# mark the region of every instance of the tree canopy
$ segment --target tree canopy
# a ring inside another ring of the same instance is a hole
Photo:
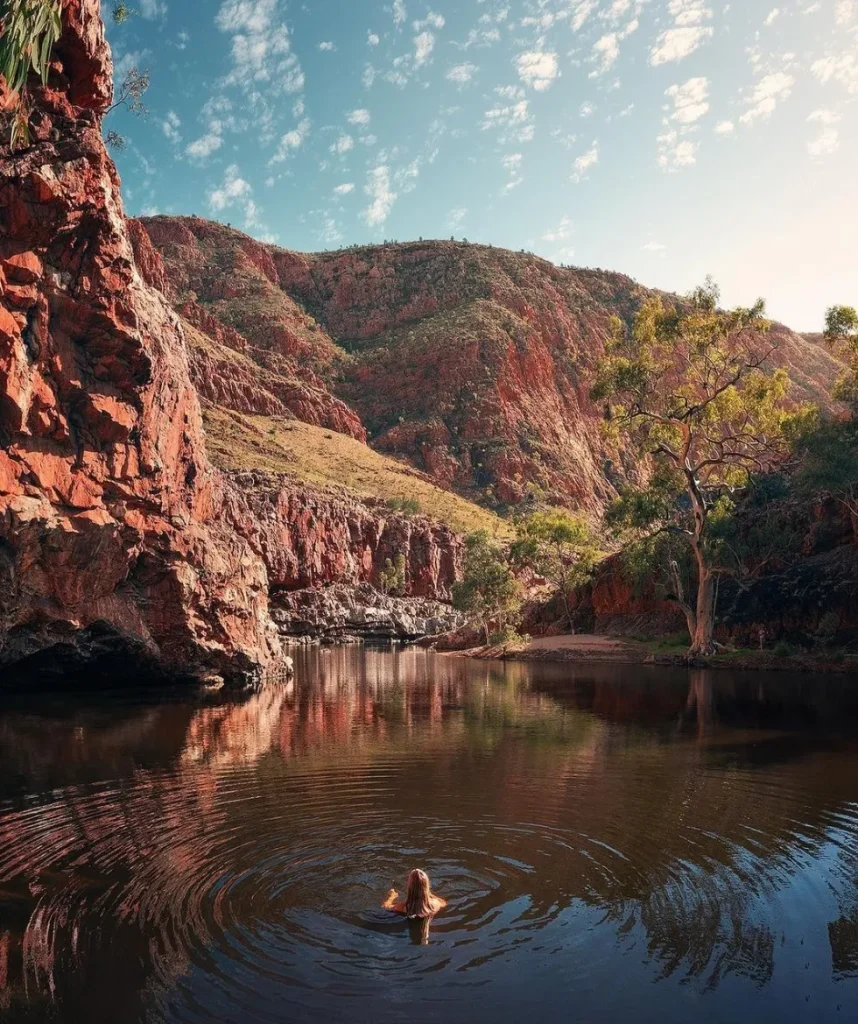
[[[726,311],[719,309],[717,289],[710,279],[685,300],[674,303],[658,297],[645,301],[630,330],[618,319],[596,373],[591,397],[605,403],[606,432],[629,445],[650,465],[645,482],[624,490],[608,512],[606,522],[617,532],[630,531],[638,536],[666,531],[686,539],[692,550],[697,579],[696,600],[686,602],[693,654],[708,654],[714,647],[715,577],[719,569],[712,525],[733,511],[735,491],[745,487],[754,474],[767,473],[788,456],[788,430],[796,415],[786,404],[790,383],[786,371],[769,367],[776,348],[761,300],[752,307]]]
[[[553,509],[534,512],[517,523],[517,536],[510,549],[510,558],[514,564],[530,568],[553,584],[561,597],[567,621],[571,621],[569,595],[572,590],[588,581],[598,557],[598,550],[588,523],[583,517],[574,515],[563,509]]]
[[[517,610],[520,604],[520,588],[500,546],[490,538],[488,532],[483,530],[466,537],[463,578],[453,587],[453,603],[456,608],[469,614],[472,620],[480,623],[487,645],[489,641],[489,626],[492,620],[498,620],[498,625],[502,628],[507,618]]]

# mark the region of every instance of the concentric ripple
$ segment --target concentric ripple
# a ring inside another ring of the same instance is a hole
[[[0,1017],[120,1021],[449,1020],[518,1019],[532,1006],[553,1020],[573,1001],[581,1012],[634,1015],[645,1004],[663,1020],[686,1020],[688,991],[707,996],[722,1012],[753,999],[763,1021],[804,996],[814,999],[816,1020],[837,1012],[845,991],[858,999],[858,859],[858,759],[854,748],[812,751],[799,763],[776,759],[762,766],[740,752],[676,734],[669,743],[636,725],[620,725],[522,688],[515,689],[454,677],[439,659],[436,677],[421,671],[388,684],[330,685],[330,672],[291,691],[266,689],[237,705],[164,707],[139,734],[123,719],[119,741],[105,728],[78,736],[90,752],[67,785],[31,789],[0,804]],[[430,922],[407,922],[379,907],[391,885],[401,890],[412,866],[424,867],[449,907]],[[115,775],[115,747],[130,737],[141,744],[130,769]],[[159,749],[155,737],[184,737]],[[684,982],[654,991],[652,980]],[[385,655],[366,655],[377,673]]]

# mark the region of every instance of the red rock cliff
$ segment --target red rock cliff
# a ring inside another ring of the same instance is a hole
[[[101,115],[110,102],[112,67],[97,0],[67,0],[63,9],[63,36],[55,49],[48,89],[34,84],[31,146],[12,155],[6,118],[0,149],[0,664],[30,657],[72,665],[97,654],[123,656],[130,648],[162,669],[217,669],[228,673],[253,669],[270,659],[266,569],[245,541],[221,523],[223,484],[206,459],[197,396],[190,382],[186,344],[177,315],[137,272],[122,210],[118,179],[101,137]]]
[[[260,669],[276,657],[280,644],[268,614],[269,590],[371,579],[394,551],[408,551],[410,589],[417,594],[446,597],[455,572],[459,541],[442,527],[391,515],[349,498],[335,500],[275,479],[233,481],[213,468],[207,458],[195,378],[206,395],[205,357],[217,364],[228,351],[241,358],[245,339],[189,299],[192,327],[175,314],[159,289],[166,287],[163,265],[144,232],[124,218],[115,169],[101,138],[101,115],[110,102],[112,68],[97,0],[67,0],[47,89],[33,83],[32,144],[13,155],[8,148],[8,115],[0,114],[0,509],[0,673],[37,668],[63,674],[73,668],[121,670],[123,680],[137,667],[162,672],[242,674]],[[231,363],[225,392],[206,398],[281,412],[293,404],[299,413],[361,437],[358,418],[310,376],[299,380],[284,372],[304,357],[279,333],[270,341],[272,368],[246,360],[244,378]],[[11,103],[0,83],[0,111]]]

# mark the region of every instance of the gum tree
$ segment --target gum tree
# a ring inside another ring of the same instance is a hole
[[[510,549],[510,556],[514,564],[526,566],[545,578],[555,587],[561,598],[567,622],[571,625],[569,598],[570,592],[588,581],[598,557],[598,551],[587,521],[562,509],[549,509],[535,512],[519,521],[517,525],[517,536]]]
[[[467,536],[465,543],[463,579],[453,586],[453,606],[468,614],[471,620],[479,621],[487,646],[490,642],[489,625],[493,619],[498,619],[502,628],[505,620],[520,607],[520,588],[501,547],[491,539],[487,531],[483,530]]]
[[[631,446],[649,465],[648,482],[625,490],[607,512],[607,522],[616,532],[648,537],[667,532],[685,541],[691,551],[696,593],[681,595],[691,637],[690,657],[713,653],[717,579],[719,573],[717,524],[733,511],[735,491],[745,488],[753,475],[773,471],[788,455],[786,428],[792,417],[785,401],[790,382],[785,370],[768,370],[776,345],[771,338],[762,300],[749,309],[719,310],[717,287],[709,280],[680,303],[654,297],[643,305],[630,331],[617,319],[592,389],[592,399],[605,403],[606,430],[618,441]]]

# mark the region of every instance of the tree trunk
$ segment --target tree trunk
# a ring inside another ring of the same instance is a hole
[[[698,557],[698,568],[699,572],[697,598],[696,625],[692,638],[692,643],[689,653],[689,657],[708,656],[715,653],[714,633],[715,617],[715,576],[708,567],[704,565],[702,559]]]

